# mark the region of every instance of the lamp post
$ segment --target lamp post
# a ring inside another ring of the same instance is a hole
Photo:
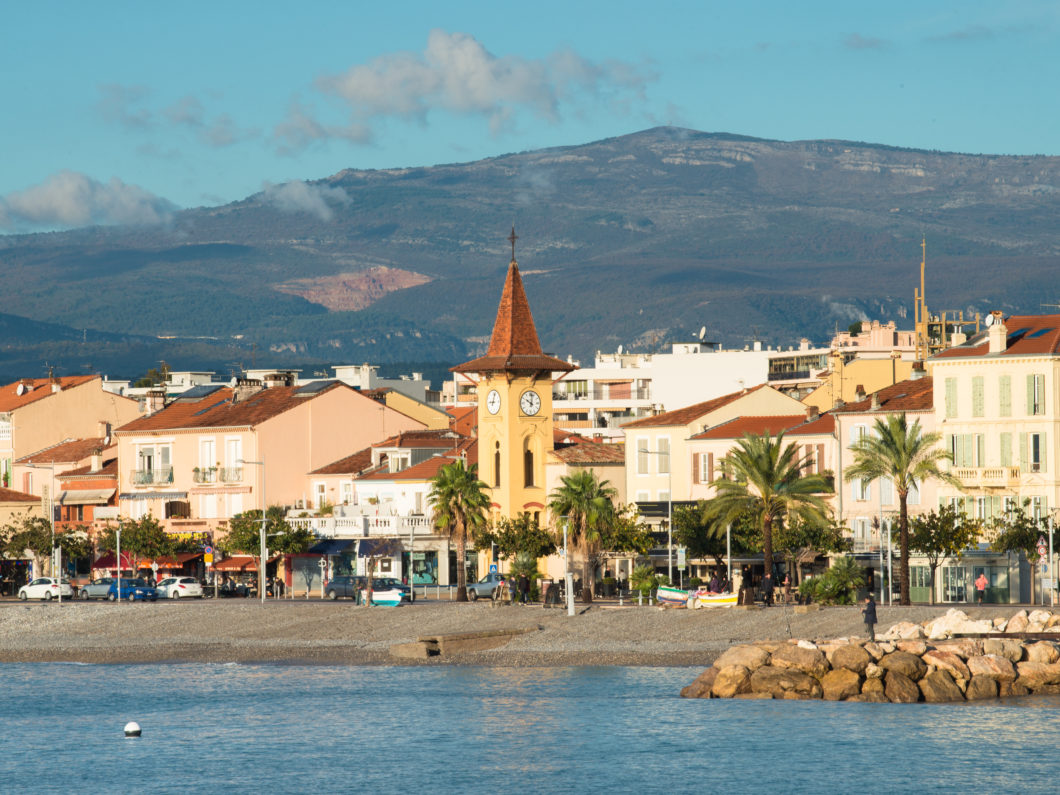
[[[638,448],[638,452],[650,455],[666,456],[667,462],[668,490],[668,502],[667,525],[668,541],[667,545],[668,551],[668,578],[671,584],[673,579],[673,553],[672,530],[672,467],[670,464],[670,451],[652,451],[645,448]]]
[[[115,584],[116,592],[116,603],[120,603],[121,599],[120,586],[121,588],[121,544],[122,520],[119,518],[118,526],[116,532],[116,580]],[[132,598],[132,593],[129,597]]]
[[[569,565],[568,546],[569,517],[563,517],[564,522],[563,527],[564,569],[564,578],[566,599],[567,615],[574,616],[574,605],[573,580]]]
[[[262,516],[260,532],[259,582],[259,593],[261,605],[264,606],[266,601],[265,590],[265,574],[266,540],[267,504],[265,498],[265,464],[264,457],[259,461],[253,461],[238,459],[237,463],[244,465],[256,465],[261,467],[262,475],[261,499],[262,505]]]
[[[30,460],[25,463],[26,468],[43,469],[48,469],[50,473],[49,484],[42,487],[42,508],[46,513],[50,531],[51,541],[50,545],[51,577],[56,578],[55,568],[59,568],[57,580],[58,600],[58,606],[62,605],[62,586],[61,553],[59,557],[59,567],[56,566],[56,552],[54,518],[54,510],[51,497],[55,477],[54,470],[54,462],[46,466],[33,464]]]

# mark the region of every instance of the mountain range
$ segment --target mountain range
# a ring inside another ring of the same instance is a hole
[[[92,228],[0,238],[0,256],[10,315],[1,322],[0,376],[37,375],[46,361],[62,373],[89,369],[134,377],[164,357],[174,369],[238,370],[238,366],[316,366],[326,363],[459,363],[481,352],[488,338],[511,251],[508,235],[515,224],[516,253],[544,348],[558,355],[588,358],[597,349],[649,350],[694,334],[739,347],[753,338],[786,346],[805,336],[819,343],[858,318],[894,319],[910,328],[923,239],[927,239],[927,300],[931,310],[1036,312],[1057,298],[1050,287],[1060,249],[1060,157],[952,154],[840,141],[783,142],[663,127],[587,144],[518,153],[467,163],[384,170],[345,169],[323,180],[275,186],[230,205],[181,210],[160,226]]]

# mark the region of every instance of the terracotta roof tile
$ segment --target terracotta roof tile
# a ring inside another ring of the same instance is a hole
[[[66,471],[56,476],[60,481],[72,477],[83,477],[87,476],[92,477],[96,476],[103,477],[117,476],[118,472],[118,462],[116,457],[103,460],[102,467],[98,470],[92,470],[91,464],[74,469]]]
[[[619,464],[624,464],[625,458],[625,444],[607,444],[588,441],[582,441],[575,444],[553,450],[551,454],[568,465]]]
[[[98,450],[102,452],[113,451],[115,446],[111,446],[103,449],[105,439],[101,437],[84,439],[67,440],[48,448],[36,452],[18,459],[17,463],[29,462],[38,463],[62,463],[77,462],[89,457]]]
[[[650,417],[640,419],[627,423],[621,426],[625,429],[631,428],[652,427],[684,426],[711,412],[723,407],[746,395],[768,386],[767,384],[762,384],[755,387],[721,396],[710,400]]]
[[[879,401],[879,409],[872,409],[873,396],[863,400],[846,404],[831,411],[835,414],[862,413],[889,413],[916,411],[931,411],[933,407],[933,379],[928,376],[917,379],[908,379],[877,391],[875,395]]]
[[[820,415],[816,419],[805,422],[803,425],[792,428],[788,433],[790,435],[816,435],[820,434],[829,435],[833,434],[835,429],[835,417],[830,413]]]
[[[378,480],[387,481],[424,481],[433,479],[442,467],[455,461],[458,457],[445,455],[437,455],[396,473],[389,472],[385,466],[364,474],[356,479],[360,481]]]
[[[473,435],[477,427],[477,406],[469,407],[452,407],[446,411],[453,418],[450,422],[450,429],[459,434],[465,436],[469,436]]]
[[[357,475],[371,467],[372,457],[372,448],[366,448],[315,470],[309,473],[315,475],[341,475],[346,474]]]
[[[759,436],[769,433],[772,437],[806,422],[806,414],[797,415],[765,416],[752,416],[738,417],[713,427],[690,438],[694,439],[737,439],[749,434]]]
[[[40,503],[40,497],[9,489],[0,487],[0,503],[10,502],[33,503]]]
[[[134,420],[116,430],[116,434],[127,434],[141,431],[254,426],[328,392],[337,389],[346,389],[361,399],[370,400],[350,387],[338,382],[333,382],[314,392],[299,392],[300,387],[277,386],[262,390],[233,403],[234,392],[231,388],[223,387],[199,399],[183,400],[178,398],[154,414]]]
[[[402,433],[372,445],[373,448],[430,448],[451,449],[458,440],[457,435],[449,430],[415,430]]]
[[[1003,353],[989,354],[988,331],[983,331],[969,339],[965,344],[947,349],[933,356],[931,360],[993,356],[998,357],[1032,355],[1060,355],[1060,315],[1014,315],[1004,319],[1004,323],[1007,330],[1007,348]]]
[[[52,385],[56,382],[62,390],[78,386],[100,378],[96,375],[86,375],[84,376],[70,376],[55,378],[22,379],[0,387],[0,412],[8,412],[45,398],[53,394]],[[22,394],[17,393],[22,385]]]

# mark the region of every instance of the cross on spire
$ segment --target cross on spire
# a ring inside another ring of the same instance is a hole
[[[511,244],[512,250],[512,254],[511,261],[514,262],[515,260],[515,244],[518,237],[515,232],[514,223],[513,222],[511,233],[509,237],[507,238]]]

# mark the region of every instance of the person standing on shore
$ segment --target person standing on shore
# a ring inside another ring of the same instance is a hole
[[[766,606],[773,606],[773,593],[774,587],[772,573],[768,571],[764,575],[761,584],[763,595],[763,601]]]
[[[868,634],[870,641],[875,642],[875,632],[874,627],[877,622],[876,605],[873,594],[871,592],[865,601],[865,605],[862,611]]]
[[[988,581],[985,576],[985,572],[981,572],[979,576],[975,581],[975,585],[977,592],[978,602],[979,606],[983,604],[986,589],[988,585]]]

